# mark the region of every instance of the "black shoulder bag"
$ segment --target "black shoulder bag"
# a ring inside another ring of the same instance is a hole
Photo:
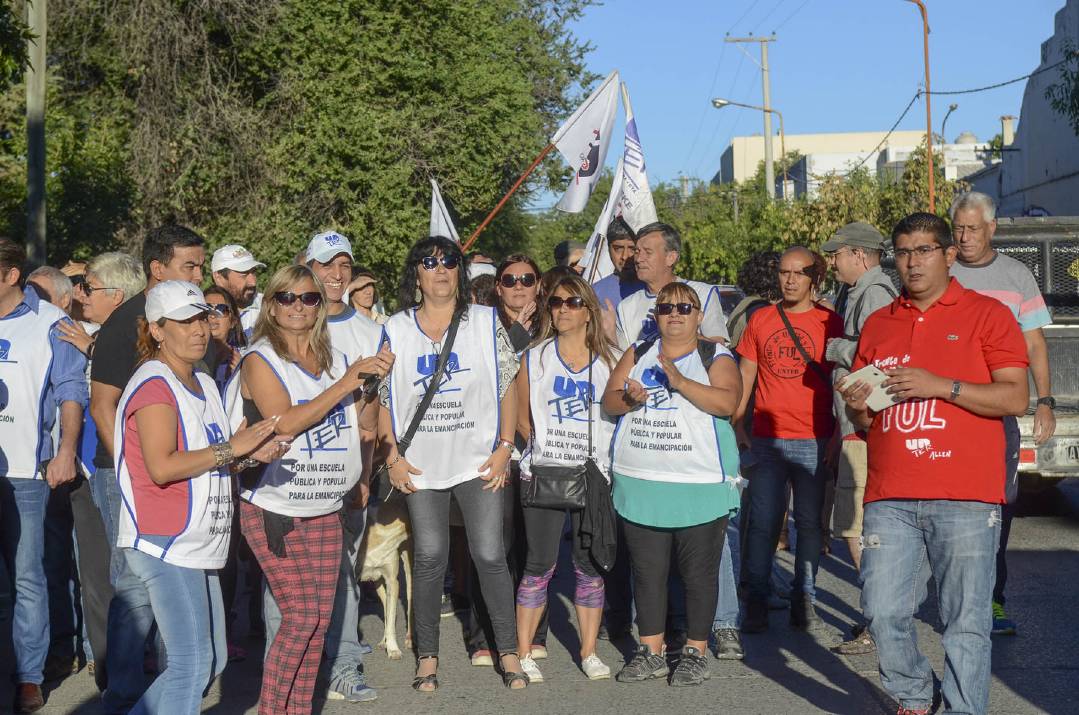
[[[588,408],[588,454],[583,464],[571,466],[553,465],[530,465],[531,479],[522,484],[521,497],[522,505],[526,507],[576,511],[584,510],[586,504],[588,473],[598,474],[603,479],[602,471],[593,459],[593,406],[592,369],[593,355],[590,350],[588,373],[589,393],[586,397]]]
[[[831,381],[823,367],[808,354],[797,335],[781,304],[776,304],[779,314],[792,341],[809,368],[827,385],[831,385]]]
[[[399,456],[403,457],[412,441],[440,385],[455,339],[462,316],[454,316],[450,324],[433,374],[425,392],[404,434],[397,442]],[[388,467],[384,462],[379,468],[373,478],[378,477],[380,485],[386,485],[388,494],[384,495],[384,499],[392,496],[393,490],[389,488]]]

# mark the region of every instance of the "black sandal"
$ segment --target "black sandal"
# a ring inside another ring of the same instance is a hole
[[[426,693],[433,693],[438,689],[439,685],[437,677],[437,673],[432,673],[424,676],[416,676],[412,682],[412,686],[416,691]],[[437,656],[420,656],[417,660],[419,661],[427,659],[437,659]],[[433,686],[425,690],[425,686]]]
[[[501,674],[503,681],[505,687],[512,690],[516,689],[521,690],[526,689],[530,683],[530,679],[528,675],[522,671],[520,672],[508,672],[503,665]],[[513,655],[519,658],[519,655],[515,652],[508,652],[499,655],[500,662],[507,655]],[[523,682],[525,687],[517,688],[512,688],[516,682]]]

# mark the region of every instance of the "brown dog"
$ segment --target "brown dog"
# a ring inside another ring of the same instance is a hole
[[[402,658],[402,652],[398,645],[396,637],[396,620],[399,601],[399,576],[402,566],[405,573],[407,626],[404,645],[407,650],[412,648],[412,577],[411,570],[412,542],[409,516],[404,496],[393,492],[388,499],[380,504],[374,514],[374,518],[369,520],[360,547],[358,558],[361,571],[359,580],[378,583],[377,592],[384,611],[384,636],[378,647],[385,648],[389,659],[397,660]]]

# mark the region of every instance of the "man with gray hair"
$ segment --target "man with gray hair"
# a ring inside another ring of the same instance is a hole
[[[702,307],[703,319],[700,328],[701,336],[714,342],[728,343],[728,333],[717,287],[706,283],[678,278],[675,273],[675,267],[680,257],[682,246],[680,235],[674,227],[661,222],[655,222],[639,229],[635,255],[637,276],[645,285],[643,290],[639,290],[621,301],[616,308],[617,342],[620,349],[625,350],[638,341],[653,340],[659,336],[654,314],[655,299],[660,290],[669,283],[679,281],[687,283],[698,295]]]
[[[69,277],[60,270],[51,266],[40,266],[27,275],[27,284],[34,288],[38,293],[40,298],[50,303],[70,315],[74,292],[72,282]]]
[[[964,287],[996,299],[1008,307],[1018,323],[1026,343],[1030,371],[1037,394],[1037,405],[1033,422],[1033,435],[1036,446],[1044,443],[1054,434],[1056,425],[1047,347],[1042,329],[1052,321],[1036,279],[1023,263],[992,248],[991,242],[997,227],[995,202],[988,195],[978,192],[969,192],[957,196],[950,209],[953,238],[958,250],[958,257],[950,272]],[[1016,634],[1016,624],[1006,616],[1004,590],[1007,579],[1005,555],[1014,511],[1010,503],[1003,508],[993,599],[993,635],[1012,635]],[[1020,435],[1017,417],[1009,416],[1004,418],[1006,442],[1006,471],[1008,483],[1013,485],[1018,466]],[[1008,502],[1013,502],[1016,494],[1009,494]]]

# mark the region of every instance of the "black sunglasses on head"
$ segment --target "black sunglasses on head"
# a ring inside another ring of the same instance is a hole
[[[518,283],[525,287],[533,287],[537,283],[537,278],[534,273],[514,274],[504,273],[500,278],[501,285],[506,288],[512,288]]]
[[[458,257],[451,255],[443,255],[438,257],[434,256],[426,256],[421,259],[420,263],[425,270],[432,271],[436,269],[439,263],[448,270],[452,270],[457,268],[460,262]]]
[[[217,312],[224,316],[229,316],[232,312],[230,305],[226,303],[207,303],[210,307],[214,308]]]
[[[659,303],[655,305],[655,315],[671,315],[677,309],[678,314],[685,316],[690,315],[695,308],[694,304],[683,302],[678,304],[670,303]]]
[[[548,298],[547,304],[550,310],[554,311],[559,309],[564,305],[569,308],[575,310],[585,307],[585,301],[582,297],[574,296],[568,298],[564,298],[557,296],[552,296]]]
[[[279,291],[274,294],[274,299],[279,305],[286,306],[292,306],[298,299],[304,306],[311,307],[319,306],[322,302],[322,297],[320,293],[315,291],[302,293],[297,293],[290,291]]]

